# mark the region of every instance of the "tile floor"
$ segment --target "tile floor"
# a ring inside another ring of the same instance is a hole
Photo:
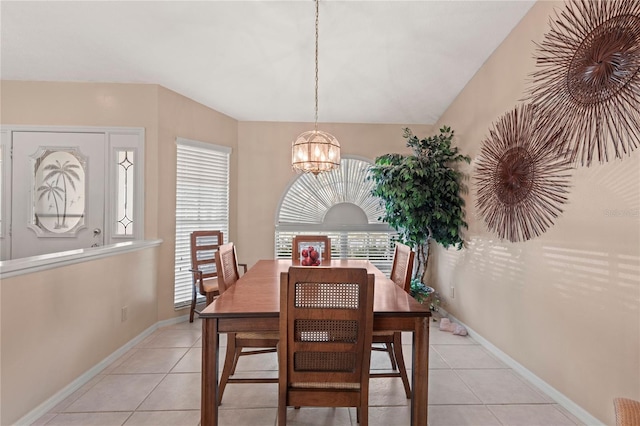
[[[195,426],[199,424],[200,388],[201,324],[198,320],[191,324],[187,322],[159,329],[95,377],[88,383],[37,421],[33,425],[155,425],[176,425]],[[581,424],[577,419],[491,354],[471,338],[440,331],[434,321],[430,336],[429,421],[430,426],[495,425],[519,426],[559,426]],[[277,400],[277,384],[229,384],[225,392],[219,418],[221,425],[276,426]],[[370,426],[409,425],[409,402],[405,397],[400,378],[375,378],[370,381]],[[356,425],[355,409],[303,408],[298,410],[288,409],[288,425]],[[241,358],[236,374],[251,374],[255,370],[268,370],[266,374],[277,376],[276,354],[265,354]],[[389,369],[389,361],[385,353],[374,351],[372,355],[372,369]],[[411,366],[411,345],[403,345],[406,364]],[[411,342],[408,334],[403,341]]]

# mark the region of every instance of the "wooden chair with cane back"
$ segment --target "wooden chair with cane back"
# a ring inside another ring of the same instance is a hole
[[[368,274],[365,268],[312,268],[301,266],[291,266],[288,272],[281,274],[278,415],[278,426],[286,425],[287,406],[300,407],[310,406],[329,407],[357,407],[358,423],[366,426],[368,422],[369,373],[373,322],[374,276]]]
[[[276,352],[279,338],[279,332],[243,332],[241,333],[227,333],[227,348],[222,373],[220,379],[218,404],[222,403],[223,394],[227,383],[278,383],[278,378],[233,378],[238,361],[241,356]],[[232,286],[233,286],[240,277],[237,265],[242,265],[245,273],[247,269],[246,264],[238,264],[234,243],[228,243],[220,246],[215,255],[215,259],[218,272],[218,286],[221,295]]]
[[[616,426],[640,426],[640,401],[627,398],[618,397],[614,399],[614,405]]]
[[[209,305],[219,293],[216,267],[215,262],[215,254],[219,246],[223,244],[223,232],[216,230],[201,230],[190,233],[190,247],[192,282],[192,299],[190,309],[189,321],[193,322],[195,313],[200,313],[196,309],[198,294],[206,297],[206,305]]]
[[[402,333],[390,331],[373,332],[373,343],[383,344],[384,347],[373,346],[371,350],[386,351],[389,356],[393,372],[389,373],[371,373],[371,377],[400,377],[403,383],[407,400],[412,396],[402,350]],[[397,285],[402,288],[407,292],[410,292],[411,279],[415,254],[408,245],[397,243],[395,248],[393,264],[390,279]]]

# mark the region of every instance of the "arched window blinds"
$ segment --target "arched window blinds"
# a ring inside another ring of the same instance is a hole
[[[332,258],[365,258],[370,260],[383,272],[389,273],[393,258],[394,238],[398,235],[387,225],[377,219],[384,213],[378,198],[371,196],[372,182],[366,179],[371,163],[362,159],[348,157],[342,159],[340,167],[332,171],[315,176],[311,174],[300,175],[290,186],[283,197],[277,215],[275,238],[275,252],[277,258],[291,258],[292,236],[300,234],[315,234],[328,235],[332,240]]]

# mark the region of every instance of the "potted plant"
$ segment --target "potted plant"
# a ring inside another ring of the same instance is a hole
[[[460,154],[457,147],[450,146],[455,133],[449,126],[443,126],[439,134],[421,139],[411,133],[411,129],[405,128],[403,137],[407,140],[407,146],[413,149],[413,155],[387,154],[376,158],[375,165],[371,167],[368,179],[373,180],[374,184],[372,195],[379,197],[385,210],[383,220],[399,233],[400,240],[416,249],[414,276],[417,280],[414,294],[424,293],[421,297],[427,294],[418,284],[424,284],[427,270],[431,241],[435,241],[446,248],[453,246],[459,249],[464,245],[460,230],[467,227],[464,216],[464,201],[460,194],[467,190],[462,181],[464,176],[456,167],[460,161],[470,163],[470,157]]]

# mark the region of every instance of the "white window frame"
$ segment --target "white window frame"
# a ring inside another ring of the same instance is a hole
[[[178,137],[176,141],[176,220],[174,308],[179,309],[189,305],[192,299],[192,274],[188,271],[191,267],[190,250],[190,232],[197,230],[215,229],[223,232],[223,237],[228,241],[229,221],[229,181],[231,148],[227,147]],[[204,193],[207,197],[195,198],[198,194],[194,189],[209,185]],[[191,167],[189,175],[181,172],[183,167]],[[203,300],[203,296],[198,299]],[[187,191],[183,192],[186,187]]]

